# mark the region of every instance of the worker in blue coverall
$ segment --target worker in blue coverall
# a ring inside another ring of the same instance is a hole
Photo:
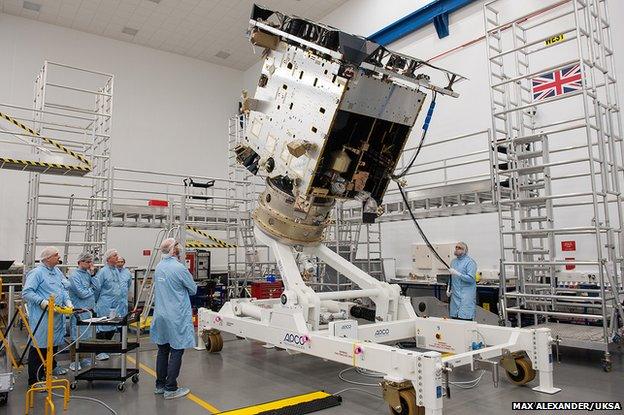
[[[150,330],[151,340],[158,345],[156,368],[157,376],[154,394],[163,394],[165,399],[172,399],[184,396],[191,391],[187,388],[178,387],[177,380],[180,370],[184,349],[194,347],[195,343],[191,304],[189,296],[197,294],[197,286],[185,265],[180,262],[180,251],[178,243],[174,238],[167,238],[162,243],[160,248],[163,256],[155,271],[154,278],[155,289],[153,318]]]
[[[95,294],[92,282],[94,270],[93,265],[93,255],[87,252],[80,254],[77,261],[79,267],[70,274],[68,287],[69,295],[74,307],[91,310],[95,309]],[[80,335],[82,340],[89,338],[89,333],[85,333],[86,327],[82,327],[78,329],[76,316],[72,315],[70,322],[71,339],[75,341]],[[84,366],[89,366],[92,361],[88,358],[83,358],[76,367],[74,360],[70,364],[70,370],[80,370]],[[82,312],[77,316],[81,319],[86,319],[90,317],[90,312]]]
[[[118,255],[117,267],[120,277],[122,291],[120,303],[117,312],[118,316],[126,316],[128,313],[128,294],[132,281],[132,277],[130,272],[125,266],[126,260],[122,257]]]
[[[462,242],[458,242],[455,247],[454,254],[456,258],[452,260],[449,270],[451,274],[450,299],[450,317],[454,319],[465,320],[474,320],[476,311],[476,281],[477,263],[468,255],[468,247],[466,243]]]
[[[127,290],[123,289],[121,277],[117,268],[118,252],[114,249],[110,249],[104,254],[104,259],[106,263],[98,272],[92,281],[96,300],[95,310],[98,317],[117,317],[122,301],[127,301]],[[118,329],[113,326],[97,326],[96,339],[107,340],[111,340]],[[101,353],[96,356],[96,360],[105,360],[109,359],[108,353]]]
[[[60,262],[59,251],[54,247],[45,247],[40,255],[40,264],[29,272],[26,276],[22,291],[22,297],[28,308],[29,325],[33,331],[41,318],[39,325],[34,334],[36,345],[41,349],[42,355],[46,355],[48,347],[52,347],[55,354],[59,345],[63,344],[65,333],[65,316],[61,314],[54,315],[53,344],[49,345],[47,340],[48,322],[48,315],[47,308],[50,296],[53,296],[55,305],[73,307],[67,291],[63,285],[64,276],[57,266]],[[42,368],[43,364],[34,346],[30,346],[28,364],[28,371],[29,375],[28,384],[32,385],[45,377],[45,373]],[[67,373],[67,369],[57,367],[56,361],[53,361],[54,375],[61,375]]]

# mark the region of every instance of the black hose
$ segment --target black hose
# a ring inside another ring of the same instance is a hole
[[[422,133],[420,141],[415,153],[410,161],[403,171],[397,175],[392,176],[393,179],[398,179],[404,177],[411,169],[422,148],[426,135],[427,131],[426,130],[422,132]]]
[[[420,152],[423,146],[427,133],[432,116],[435,108],[437,96],[437,92],[434,91],[431,103],[426,117],[423,126],[422,130],[421,138],[415,153],[406,167],[402,172],[397,175],[393,175],[391,179],[399,179],[405,176],[410,171]]]
[[[46,306],[37,323],[32,333],[32,335],[33,339],[35,335],[42,321],[44,316],[46,316],[46,311],[48,310],[48,306]],[[19,367],[22,363],[24,358],[30,347],[32,340],[32,338],[29,337],[28,341],[24,350],[21,355],[18,364]]]
[[[437,259],[448,269],[450,267],[438,253],[434,248],[423,231],[413,213],[405,193],[403,189],[399,183],[397,183],[400,192],[407,209],[419,233],[427,246]]]

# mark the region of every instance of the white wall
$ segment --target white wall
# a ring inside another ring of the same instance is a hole
[[[490,128],[489,92],[485,42],[481,42],[437,60],[435,64],[469,77],[469,81],[457,85],[455,89],[461,94],[460,99],[440,98],[429,131],[427,142]],[[499,253],[497,214],[478,215],[422,220],[421,225],[433,243],[441,243],[465,240],[470,246],[470,250],[482,269],[498,269]],[[391,49],[427,60],[435,56],[483,35],[482,1],[477,1],[450,16],[450,36],[439,40],[432,24],[390,45]],[[430,0],[406,1],[351,0],[324,18],[324,22],[347,32],[368,36],[396,20],[427,4]],[[414,227],[408,221],[383,225],[383,256],[396,258],[399,273],[405,274],[411,270],[411,243],[422,243]],[[624,52],[619,50],[624,36],[624,1],[609,1],[613,36],[616,43],[616,64],[620,81],[620,103],[624,96]],[[466,142],[461,149],[446,147],[424,150],[419,160],[427,161],[467,152],[474,142]],[[252,91],[261,67],[255,66],[245,72],[245,86]],[[547,2],[532,0],[527,0],[513,4],[533,10],[542,6]],[[409,145],[415,145],[425,111],[417,122]],[[418,178],[412,178],[409,184],[417,184]],[[466,168],[466,174],[470,174],[470,168]]]
[[[18,17],[0,14],[0,37],[4,46],[0,58],[0,102],[31,107],[33,97],[33,82],[44,61],[49,60],[114,74],[115,80],[112,145],[112,165],[203,176],[227,177],[227,118],[236,111],[242,83],[242,72],[201,61]],[[22,260],[25,216],[26,184],[27,174],[0,169],[0,259],[8,258]],[[119,248],[132,266],[144,264],[141,249],[151,248],[154,233],[150,230],[113,229],[109,233],[109,246]]]

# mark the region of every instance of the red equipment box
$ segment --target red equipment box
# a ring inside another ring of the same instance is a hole
[[[279,298],[284,290],[283,285],[281,281],[273,282],[257,281],[259,282],[252,282],[251,287],[251,294],[252,298],[260,299],[264,299]]]

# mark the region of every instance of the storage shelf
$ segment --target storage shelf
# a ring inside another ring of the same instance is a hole
[[[122,348],[122,343],[118,342],[100,341],[94,340],[96,341],[90,340],[91,341],[80,342],[76,351],[78,353],[126,353],[136,349],[141,345],[137,342],[128,342],[126,350]]]
[[[106,381],[118,381],[123,382],[135,375],[139,375],[139,370],[131,368],[128,368],[124,377],[121,376],[121,368],[99,368],[95,367],[97,368],[92,368],[75,376],[75,380],[93,381],[97,380]]]

